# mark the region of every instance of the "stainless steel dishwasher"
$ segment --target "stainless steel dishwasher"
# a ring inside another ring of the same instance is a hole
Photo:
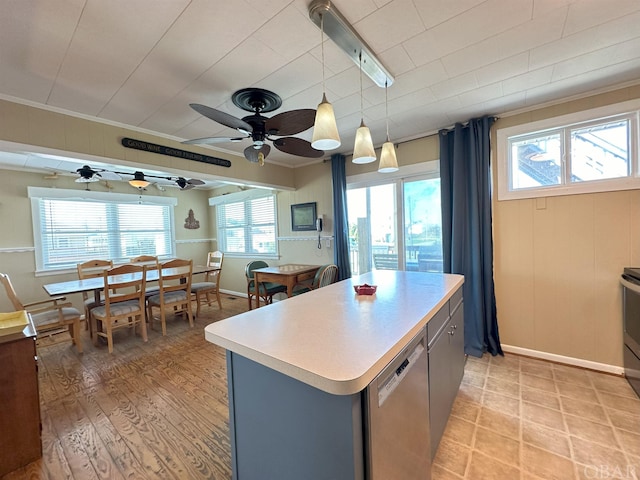
[[[367,480],[387,480],[391,479],[414,480],[430,480],[429,394],[428,389],[428,372],[426,338],[426,329],[423,328],[371,383],[365,391],[365,402],[366,414],[365,431],[367,446]]]

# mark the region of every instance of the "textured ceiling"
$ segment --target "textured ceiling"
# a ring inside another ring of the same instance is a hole
[[[210,136],[236,136],[236,131],[203,117],[188,107],[189,103],[205,104],[238,117],[248,114],[231,103],[232,92],[244,87],[259,87],[274,91],[284,99],[280,111],[316,107],[322,96],[321,32],[308,17],[308,0],[0,0],[0,98],[42,105],[143,129],[182,140]],[[640,0],[338,0],[333,2],[396,79],[388,91],[389,130],[392,142],[415,138],[476,116],[508,112],[640,79]],[[350,154],[361,115],[359,68],[325,36],[325,90],[336,114],[342,142],[338,152]],[[363,83],[364,118],[378,147],[385,141],[385,92],[365,76]],[[271,150],[268,161],[294,167],[317,161]],[[240,154],[250,141],[215,145]],[[296,136],[310,140],[311,129]]]

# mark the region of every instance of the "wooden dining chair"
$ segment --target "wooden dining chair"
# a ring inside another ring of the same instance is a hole
[[[153,311],[154,307],[160,309],[160,319],[162,327],[162,334],[166,336],[166,309],[169,307],[174,307],[174,312],[180,309],[187,314],[190,326],[194,326],[193,320],[191,290],[193,264],[193,260],[173,259],[160,264],[158,281],[159,285],[159,292],[156,294],[147,298],[148,319],[152,329],[154,320]]]
[[[82,313],[77,309],[72,306],[71,302],[66,302],[66,297],[56,297],[41,301],[26,303],[21,302],[18,297],[8,275],[0,272],[0,281],[3,285],[6,293],[13,306],[16,311],[20,311],[25,310],[30,313],[34,324],[38,333],[44,333],[59,329],[67,328],[75,345],[78,352],[82,353],[83,349],[80,331],[81,327]]]
[[[133,332],[138,325],[143,342],[147,342],[147,333],[145,317],[145,303],[146,267],[142,265],[125,264],[103,271],[104,285],[103,293],[104,299],[104,304],[95,307],[91,310],[92,334],[93,344],[97,345],[98,336],[106,337],[107,341],[109,354],[113,352],[113,332],[118,329],[127,328]],[[98,321],[102,324],[102,328],[98,328]]]
[[[254,270],[261,268],[265,268],[269,266],[266,262],[259,260],[255,261],[252,261],[247,264],[245,268],[245,274],[247,282],[247,294],[249,310],[252,310],[252,300],[255,296]],[[259,289],[259,296],[263,299],[265,304],[271,304],[273,301],[273,295],[278,293],[287,292],[287,286],[270,282],[260,282]]]
[[[219,290],[222,264],[223,262],[224,254],[218,250],[214,252],[209,252],[207,258],[207,266],[218,269],[205,273],[205,280],[201,282],[192,283],[191,288],[192,297],[195,299],[197,306],[196,317],[200,316],[201,304],[205,302],[210,306],[214,294],[220,309],[222,308]]]
[[[133,264],[144,265],[146,266],[146,271],[159,271],[159,261],[157,256],[147,255],[141,255],[130,259],[129,263]],[[147,298],[150,296],[157,294],[159,290],[159,286],[156,285],[150,286],[147,284],[145,291],[145,297]]]
[[[94,259],[81,263],[77,264],[77,272],[79,280],[101,277],[104,270],[113,268],[113,262],[109,260]],[[95,307],[101,304],[103,301],[97,302],[95,296],[90,296],[88,292],[84,291],[82,295],[84,307],[84,318],[86,323],[86,327],[90,332],[90,336],[92,337],[90,317],[90,310]]]

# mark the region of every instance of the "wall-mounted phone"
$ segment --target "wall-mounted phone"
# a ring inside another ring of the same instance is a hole
[[[322,249],[321,242],[321,234],[323,227],[323,215],[321,215],[316,218],[316,229],[318,233],[318,249]]]

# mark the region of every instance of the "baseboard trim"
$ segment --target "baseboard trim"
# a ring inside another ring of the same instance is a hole
[[[600,363],[582,359],[554,354],[520,347],[502,344],[502,348],[504,352],[512,353],[529,357],[547,360],[552,362],[574,366],[583,368],[612,374],[622,376],[624,375],[624,368],[618,366]]]
[[[242,297],[246,298],[247,296],[246,292],[238,292],[221,288],[219,291],[222,293],[234,296]]]
[[[231,295],[240,297],[247,298],[247,293],[245,292],[238,292],[230,290],[224,289],[220,289],[220,293],[223,293]],[[281,301],[282,300],[276,297],[272,300],[275,302]]]

